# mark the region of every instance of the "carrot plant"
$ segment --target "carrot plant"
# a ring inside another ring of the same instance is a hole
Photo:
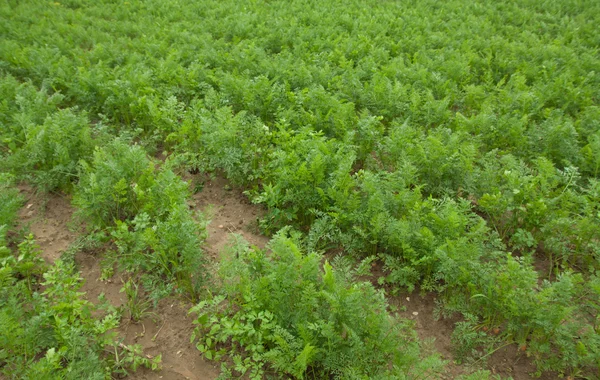
[[[119,256],[118,267],[133,274],[141,273],[148,293],[160,298],[168,294],[178,287],[186,295],[195,298],[204,277],[202,269],[203,258],[201,246],[205,233],[205,226],[196,221],[187,204],[188,185],[175,175],[166,165],[158,170],[141,147],[117,139],[103,148],[96,149],[92,162],[82,162],[79,182],[75,192],[73,202],[77,206],[80,220],[87,221],[89,230],[104,229],[109,233]]]
[[[0,203],[0,280],[0,373],[7,378],[56,378],[75,379],[79,378],[102,379],[127,372],[139,366],[158,369],[161,359],[160,355],[150,359],[128,346],[121,344],[114,330],[119,324],[120,316],[116,309],[108,306],[98,307],[83,298],[83,293],[79,292],[81,279],[72,265],[59,260],[49,267],[40,256],[40,250],[32,235],[28,235],[14,247],[6,244],[5,233],[15,216],[19,199],[14,188],[9,187],[3,182],[0,186],[0,198],[7,200]],[[122,361],[114,360],[120,356],[127,359]]]
[[[306,234],[303,245],[319,251],[331,249],[384,263],[379,282],[394,291],[419,289],[439,293],[448,312],[457,311],[466,318],[455,336],[480,336],[480,327],[502,330],[501,339],[522,344],[541,370],[552,370],[565,375],[597,377],[596,353],[597,325],[595,287],[599,263],[599,75],[598,43],[599,3],[590,0],[516,1],[380,2],[369,0],[307,2],[303,0],[267,4],[251,1],[193,1],[173,7],[168,2],[131,0],[121,3],[70,0],[61,2],[9,1],[0,5],[0,95],[0,169],[55,191],[77,183],[75,202],[90,225],[108,229],[124,268],[154,268],[159,277],[146,281],[152,287],[169,277],[188,290],[189,258],[198,256],[196,227],[192,227],[178,178],[147,160],[145,154],[174,153],[172,161],[189,170],[223,174],[268,210],[260,225],[268,235],[290,225]],[[119,135],[122,143],[104,144]],[[112,137],[97,139],[100,131]]]
[[[160,356],[149,359],[140,352],[120,344],[114,329],[118,326],[120,317],[114,308],[100,309],[82,297],[83,293],[78,292],[81,280],[73,268],[59,260],[52,267],[47,268],[31,240],[27,240],[20,246],[18,258],[4,257],[0,266],[2,302],[0,300],[0,325],[2,329],[0,336],[0,372],[8,378],[59,378],[74,379],[83,377],[102,379],[122,373],[140,366],[157,369],[161,360]],[[127,360],[120,362],[116,361],[120,355]]]
[[[290,375],[296,378],[320,378],[333,376],[339,378],[410,378],[434,376],[442,368],[443,362],[435,355],[428,355],[421,351],[408,322],[396,319],[390,315],[382,292],[377,290],[369,283],[356,281],[346,273],[335,269],[326,261],[322,264],[320,256],[314,253],[302,253],[294,238],[281,230],[270,243],[270,253],[251,247],[239,237],[221,263],[217,291],[212,298],[201,302],[189,311],[196,314],[196,327],[191,339],[208,359],[219,359],[226,355],[232,356],[233,365],[224,371],[259,379],[272,374]]]
[[[4,104],[5,118],[1,122],[3,130],[0,134],[0,154],[6,155],[0,168],[17,174],[19,178],[30,181],[43,191],[68,190],[76,179],[79,160],[88,158],[92,152],[94,143],[86,112],[80,112],[75,108],[59,109],[65,97],[57,93],[50,95],[45,87],[38,89],[30,83],[19,83],[10,75],[2,80],[2,89],[6,96]]]

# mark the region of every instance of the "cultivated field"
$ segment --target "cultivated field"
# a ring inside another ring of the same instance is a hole
[[[13,379],[430,379],[600,379],[600,2],[593,0],[422,0],[288,0],[129,0],[0,0],[0,378]]]

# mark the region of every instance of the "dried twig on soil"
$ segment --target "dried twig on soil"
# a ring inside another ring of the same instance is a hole
[[[151,340],[154,342],[157,338],[157,337],[162,329],[166,323],[166,321],[164,321],[162,325],[157,332],[153,337]]]

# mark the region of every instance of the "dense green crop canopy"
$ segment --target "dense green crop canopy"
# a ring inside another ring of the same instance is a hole
[[[595,378],[600,372],[600,2],[593,0],[310,1],[209,0],[89,1],[3,0],[0,9],[0,200],[0,256],[0,293],[12,301],[1,301],[0,327],[16,326],[19,315],[35,316],[7,286],[17,282],[32,298],[44,272],[30,248],[32,273],[25,273],[17,257],[19,240],[10,234],[19,206],[14,183],[25,180],[43,191],[73,193],[78,216],[87,222],[88,234],[102,230],[120,270],[137,275],[154,301],[175,290],[194,301],[207,297],[197,308],[199,349],[207,356],[231,356],[236,374],[355,378],[417,376],[419,349],[406,334],[407,354],[401,358],[394,351],[402,349],[383,338],[381,352],[372,363],[351,360],[376,346],[367,341],[391,326],[380,292],[427,291],[439,297],[439,314],[458,320],[452,339],[456,347],[456,360],[486,359],[477,348],[513,343],[523,348],[541,373]],[[277,234],[267,253],[236,244],[242,254],[224,260],[228,275],[212,278],[202,254],[205,227],[187,207],[188,188],[178,175],[187,171],[223,176],[266,211],[258,226],[267,235]],[[63,367],[67,359],[53,359],[48,347],[31,349],[18,360],[8,360],[19,351],[0,338],[0,371],[9,375],[45,355],[47,369]],[[276,289],[290,279],[279,274],[282,257],[305,272],[277,304],[249,290]],[[348,262],[381,264],[375,282],[379,290],[351,275]],[[335,305],[343,295],[362,318],[336,311],[311,315],[311,305]],[[338,351],[324,343],[348,333],[355,343]],[[340,253],[339,268],[320,264],[316,255]],[[297,325],[285,325],[285,312],[298,301]],[[265,312],[253,326],[269,338],[257,339],[247,317]],[[214,318],[232,323],[228,334],[206,329],[224,325]],[[44,313],[52,313],[51,300],[39,301]],[[94,371],[100,371],[101,354],[94,353]],[[61,277],[70,278],[68,267],[60,267]],[[90,320],[82,318],[81,329],[89,329]],[[483,332],[499,329],[500,338]]]

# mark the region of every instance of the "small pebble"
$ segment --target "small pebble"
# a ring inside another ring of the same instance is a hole
[[[225,227],[223,225],[219,225],[218,227],[219,229],[223,229]]]
[[[406,297],[406,300],[409,301],[410,301],[410,297]]]
[[[415,316],[416,316],[420,313],[416,312],[411,313]]]

